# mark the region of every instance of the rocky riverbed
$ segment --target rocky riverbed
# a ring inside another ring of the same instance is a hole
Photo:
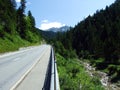
[[[89,63],[85,62],[83,62],[83,64],[86,70],[86,72],[88,72],[91,77],[98,76],[96,77],[100,78],[101,83],[105,88],[107,90],[120,90],[120,86],[119,88],[117,85],[110,82],[110,78],[106,73],[96,70],[94,66],[93,68]]]

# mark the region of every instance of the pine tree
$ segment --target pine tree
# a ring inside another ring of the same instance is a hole
[[[17,11],[17,30],[20,36],[25,39],[26,37],[26,28],[27,24],[26,24],[24,12],[25,12],[25,9],[26,5],[25,7],[26,1],[25,0],[21,0],[21,4]]]

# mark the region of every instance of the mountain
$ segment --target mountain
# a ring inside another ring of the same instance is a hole
[[[58,32],[65,32],[69,30],[71,28],[68,26],[64,26],[59,28],[54,28],[54,27],[47,30],[47,31]]]
[[[54,27],[44,31],[39,29],[36,30],[40,33],[40,36],[41,34],[43,38],[47,40],[48,40],[52,39],[56,37],[57,33],[58,32],[62,34],[65,33],[65,32],[70,30],[70,27],[69,26],[65,26],[58,28],[54,28]]]
[[[38,31],[42,36],[43,38],[47,40],[52,39],[56,37],[57,33],[58,32],[62,34],[65,32],[70,30],[70,27],[68,26],[62,26],[64,27],[56,28],[51,28],[47,30],[43,31],[43,30],[38,29]]]
[[[51,39],[57,36],[55,35],[58,33],[51,31],[45,31],[38,29],[38,33],[39,31],[40,35],[42,35],[42,37],[46,40]]]
[[[88,16],[87,18],[80,22],[73,28],[67,32],[63,35],[57,37],[56,39],[56,43],[54,46],[58,47],[65,46],[61,49],[66,49],[71,50],[72,47],[76,52],[79,58],[81,58],[88,59],[91,63],[93,65],[98,69],[102,70],[106,72],[107,72],[110,77],[110,80],[113,82],[120,82],[120,0],[116,0],[115,3],[114,3],[108,7],[107,5],[103,11],[103,9],[98,11],[92,16]],[[63,53],[64,50],[58,49]],[[54,42],[55,44],[55,39]],[[66,56],[65,53],[64,55]],[[59,40],[59,44],[58,42]]]

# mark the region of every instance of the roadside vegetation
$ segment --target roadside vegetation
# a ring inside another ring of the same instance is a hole
[[[59,75],[60,85],[61,90],[104,90],[104,88],[101,83],[98,77],[90,77],[90,76],[86,71],[84,67],[80,62],[80,61],[75,58],[69,58],[65,59],[64,57],[57,53],[56,56],[58,68]]]
[[[91,65],[93,65],[98,70],[100,70],[106,72],[109,77],[111,83],[118,83],[118,87],[120,84],[120,44],[120,4],[120,0],[116,0],[115,3],[114,3],[108,7],[107,5],[103,11],[103,9],[98,11],[92,16],[88,16],[87,18],[80,22],[73,28],[64,33],[57,33],[57,35],[55,39],[53,39],[53,44],[56,48],[63,47],[59,50],[56,51],[62,51],[58,53],[66,58],[70,56],[70,57],[74,55],[73,51],[74,53],[75,51],[79,59],[82,58],[81,60],[86,59],[90,61]]]
[[[27,0],[21,0],[20,6],[17,9],[17,5],[15,0],[0,0],[0,53],[11,51],[17,50],[21,47],[24,47],[32,45],[40,44],[40,43],[42,40],[42,38],[40,34],[36,28],[35,27],[35,20],[30,11],[29,10],[27,15],[25,15],[26,1]]]
[[[114,83],[119,89],[120,87],[120,41],[120,0],[116,0],[115,3],[114,3],[108,7],[107,5],[103,11],[103,9],[98,11],[92,16],[89,15],[87,18],[80,22],[74,27],[67,31],[68,32],[62,33],[58,32],[55,38],[48,41],[50,43],[55,47],[55,51],[59,54],[56,56],[58,60],[58,67],[60,77],[60,81],[61,87],[63,90],[77,90],[79,85],[79,82],[84,86],[82,82],[81,83],[82,80],[85,81],[84,75],[86,77],[83,73],[82,75],[79,74],[79,72],[83,72],[81,71],[81,67],[84,72],[86,71],[80,66],[82,65],[76,66],[79,65],[72,63],[74,62],[79,63],[73,58],[78,58],[83,62],[86,60],[90,62],[90,65],[94,66],[96,69],[97,70],[105,72],[109,78],[109,83]],[[76,75],[78,75],[78,77],[72,77],[75,75],[71,72],[75,70],[77,66]],[[90,88],[87,90],[97,90],[101,89],[96,87],[96,89]],[[87,76],[90,78],[86,81],[88,81],[88,88],[89,86],[89,80],[92,81],[91,77]],[[100,86],[99,81],[97,77],[98,82],[94,83],[94,84]],[[82,77],[79,77],[79,75],[80,75]],[[68,89],[68,87],[72,87],[70,88]],[[75,88],[77,89],[72,89]],[[72,84],[73,82],[73,86]]]
[[[51,40],[51,45],[52,43],[55,49],[56,54],[55,54],[57,62],[59,77],[60,85],[60,89],[63,90],[104,90],[104,88],[101,83],[100,80],[100,78],[96,76],[91,77],[87,71],[86,73],[86,70],[84,66],[78,58],[78,57],[75,52],[72,48],[68,47],[69,49],[69,50],[65,48],[61,42],[59,41],[53,40],[53,43]]]
[[[21,47],[28,47],[29,46],[39,45],[41,43],[41,41],[38,42],[37,43],[32,43],[26,40],[23,39],[17,35],[16,36],[10,36],[10,38],[4,38],[4,39],[2,39],[0,38],[0,41],[1,43],[0,43],[0,53],[9,52],[9,51],[15,51],[18,50],[19,48],[21,48]],[[10,39],[10,38],[12,38]],[[12,39],[12,40],[11,40]]]
[[[110,78],[110,83],[119,83],[120,81],[120,0],[116,0],[113,4],[108,7],[109,6],[107,6],[104,11],[103,9],[96,12],[93,16],[89,16],[85,19],[77,24],[74,28],[69,28],[71,29],[66,32],[62,33],[59,32],[55,34],[51,33],[51,32],[46,34],[48,35],[44,38],[49,41],[47,42],[49,43],[55,47],[57,63],[58,63],[58,68],[60,80],[61,90],[77,90],[81,88],[81,90],[104,90],[104,89],[101,84],[99,79],[97,76],[91,77],[90,76],[86,71],[84,67],[80,62],[78,59],[79,59],[84,62],[85,59],[89,60],[90,63],[99,70],[106,72]],[[26,16],[25,12],[26,4],[26,0],[21,0],[20,6],[17,9],[16,5],[16,1],[14,0],[0,0],[0,53],[17,50],[21,47],[24,47],[32,45],[40,44],[42,40],[41,34],[40,33],[36,27],[35,29],[35,20],[30,10]],[[47,33],[42,32],[43,36]],[[120,86],[120,84],[117,85]]]

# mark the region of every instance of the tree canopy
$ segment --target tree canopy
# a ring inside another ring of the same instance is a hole
[[[90,59],[91,63],[96,65],[95,66],[99,69],[107,69],[107,72],[112,78],[112,81],[118,81],[120,78],[120,0],[116,0],[115,3],[109,6],[110,7],[106,6],[105,10],[102,9],[98,11],[92,16],[89,15],[87,18],[80,22],[73,28],[71,28],[71,30],[63,34],[58,34],[56,38],[57,39],[53,41],[55,42],[56,41],[58,42],[59,40],[62,45],[61,46],[70,51],[71,54],[71,50],[75,50],[79,58],[83,58]],[[59,46],[58,43],[53,43],[58,46]],[[98,58],[102,58],[102,61],[98,61],[101,60],[101,59]],[[112,75],[116,75],[114,76],[112,77]],[[64,54],[63,51],[62,54]]]
[[[30,43],[36,43],[40,41],[41,39],[41,37],[39,33],[38,32],[38,31],[35,26],[35,20],[33,16],[32,15],[31,11],[28,11],[28,15],[25,14],[26,2],[26,0],[21,0],[20,5],[17,10],[16,5],[17,7],[17,5],[15,0],[0,0],[0,38],[1,42],[0,47],[4,47],[5,48],[3,44],[2,45],[2,41],[4,42],[5,39],[7,39],[9,43],[13,43],[13,47],[15,43],[14,40],[15,38],[19,37],[19,39],[23,40]],[[24,45],[25,44],[21,45],[24,46]],[[12,47],[11,44],[10,47]],[[6,51],[8,50],[6,49],[5,49]]]

